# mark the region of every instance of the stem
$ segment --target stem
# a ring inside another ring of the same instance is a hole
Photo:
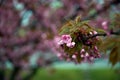
[[[84,40],[87,40],[91,38],[93,38],[99,36],[107,36],[107,34],[105,33],[101,34],[96,34],[88,37]],[[115,32],[114,31],[110,31],[110,34],[113,35],[120,35],[120,30],[119,30]]]
[[[13,69],[12,73],[10,77],[10,80],[15,80],[16,77],[20,70],[20,67],[16,66],[15,65],[14,71]]]
[[[0,59],[1,63],[0,61],[0,80],[6,80],[6,74],[5,61],[2,59]],[[0,57],[1,57],[1,56],[0,55]]]
[[[5,80],[5,71],[4,70],[0,70],[0,78],[1,80]]]

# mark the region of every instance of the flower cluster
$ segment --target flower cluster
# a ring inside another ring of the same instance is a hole
[[[97,46],[94,46],[94,47],[88,50],[83,48],[78,52],[75,52],[72,56],[71,60],[73,61],[77,63],[80,62],[90,62],[90,63],[94,61],[94,59],[98,58],[102,57],[101,56],[98,50]],[[67,56],[67,61],[69,59],[70,60],[69,58],[71,57],[68,58],[68,54]],[[80,58],[80,61],[76,60],[79,58]]]
[[[70,35],[62,35],[61,39],[58,43],[58,45],[61,45],[66,44],[67,47],[72,48],[75,46],[75,42],[72,42],[72,39]]]
[[[99,40],[98,36],[95,37],[91,39],[91,38],[85,41],[87,42],[84,43],[88,43],[87,44],[83,44],[82,42],[82,41],[83,36],[82,38],[79,34],[73,42],[73,40],[71,36],[66,34],[64,35],[62,35],[61,38],[60,36],[58,41],[57,39],[57,43],[60,48],[59,49],[59,54],[56,55],[61,59],[62,58],[63,58],[68,61],[74,61],[75,63],[84,62],[94,62],[92,61],[96,58],[100,58],[100,54],[97,46],[96,45],[97,41],[99,41]],[[90,31],[89,34],[88,32],[89,36],[87,34],[86,36],[83,34],[81,34],[85,36],[85,37],[90,37],[94,35],[97,35],[98,33],[98,32],[94,30],[95,31]],[[78,42],[79,41],[81,43],[82,43],[82,45],[79,44]],[[92,46],[88,46],[88,44],[92,44],[90,45]],[[77,49],[78,45],[79,47],[77,51]],[[77,39],[79,40],[77,41],[76,41]],[[78,44],[76,44],[77,42]],[[81,45],[81,48],[80,47]],[[60,50],[61,49],[63,50]]]
[[[93,59],[100,58],[100,54],[97,46],[99,42],[100,39],[99,38],[97,35],[98,35],[98,32],[97,31],[93,29],[93,30],[88,31],[83,28],[81,28],[81,29],[72,34],[72,36],[68,34],[65,34],[61,35],[61,36],[57,42],[58,46],[60,47],[59,50],[62,49],[58,56],[59,58],[63,58],[68,61],[74,61],[75,63],[88,62],[92,62],[95,60]]]
[[[84,49],[81,49],[80,54],[80,55],[82,59],[82,61],[87,62],[91,62],[96,58],[100,58],[100,54],[99,54],[97,46],[93,46],[95,47],[88,52]]]
[[[62,36],[60,36],[58,41],[57,42],[58,45],[57,50],[60,52],[56,52],[59,54],[57,54],[60,59],[64,59],[68,61],[74,61],[75,63],[88,62],[93,62],[95,58],[100,58],[100,54],[99,52],[98,45],[101,44],[101,39],[98,37],[102,35],[100,34],[105,32],[100,29],[96,29],[89,25],[89,23],[85,22],[80,20],[80,17],[77,17],[75,20],[71,21],[70,21],[66,24],[60,29],[60,33],[58,33]],[[102,24],[106,26],[106,23],[104,23]]]

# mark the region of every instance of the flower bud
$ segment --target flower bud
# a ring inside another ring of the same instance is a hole
[[[72,58],[75,59],[76,59],[76,55],[72,55]]]
[[[96,34],[98,33],[95,31],[93,31],[94,36]]]
[[[85,55],[87,58],[89,56],[88,52],[86,52]]]
[[[80,53],[86,52],[85,51],[85,49],[81,49]]]

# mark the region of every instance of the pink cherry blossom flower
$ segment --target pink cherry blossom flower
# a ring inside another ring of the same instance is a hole
[[[94,57],[90,57],[90,60],[93,61],[94,59]]]
[[[81,58],[85,57],[83,56],[85,55],[81,54]]]
[[[101,25],[102,25],[103,29],[106,29],[104,30],[108,29],[108,22],[107,21],[103,21]]]
[[[66,46],[72,48],[75,46],[75,42],[69,42],[71,43],[67,43]]]
[[[89,55],[87,51],[85,54],[85,57],[88,57]]]
[[[58,45],[60,45],[64,44],[63,40],[59,40],[61,41],[58,41]]]
[[[59,53],[58,52],[57,57],[61,57],[61,54]]]
[[[61,40],[58,41],[58,45],[66,44],[67,47],[73,48],[75,46],[75,42],[71,42],[72,40],[71,36],[69,35],[62,35]]]
[[[64,43],[68,43],[72,41],[72,39],[70,35],[62,35],[62,39]]]

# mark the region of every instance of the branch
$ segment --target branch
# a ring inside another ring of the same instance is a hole
[[[5,0],[0,0],[0,6],[2,6]]]
[[[109,4],[104,4],[102,8],[101,9],[96,11],[94,14],[90,15],[89,15],[86,17],[80,20],[87,20],[91,19],[104,12],[110,8],[111,8],[112,5],[118,5],[120,2],[120,0],[113,0],[108,3]],[[63,19],[63,21],[71,19],[73,19],[78,15],[78,11],[79,11],[83,10],[81,11],[85,10],[81,7],[77,5],[77,7],[75,4],[75,11],[73,15],[70,15]]]
[[[104,34],[97,34],[87,37],[86,40],[91,39],[89,38],[93,38],[99,36],[107,36],[107,33],[102,33]],[[115,32],[114,31],[110,31],[110,34],[113,35],[120,35],[120,30],[119,30]]]
[[[91,46],[92,44],[91,43],[87,44],[86,42],[90,39],[94,38],[98,36],[105,36],[103,37],[107,36],[107,33],[97,33],[99,34],[92,35],[87,37],[87,36],[80,34],[79,37],[81,37],[77,39],[81,41],[82,41],[83,44],[87,46]],[[120,35],[120,30],[119,30],[115,32],[111,30],[110,33],[112,35]]]
[[[93,38],[99,36],[106,36],[108,34],[104,33],[102,34],[97,34],[87,37],[86,40],[91,39],[89,38]]]
[[[111,30],[110,34],[116,35],[120,35],[120,30],[119,30],[115,32],[112,30]]]
[[[113,1],[109,2],[109,4],[106,4],[102,7],[104,8],[102,8],[94,13],[94,14],[82,19],[83,20],[87,20],[93,18],[102,13],[109,9],[112,5],[118,5],[120,2],[120,0],[111,0]]]

